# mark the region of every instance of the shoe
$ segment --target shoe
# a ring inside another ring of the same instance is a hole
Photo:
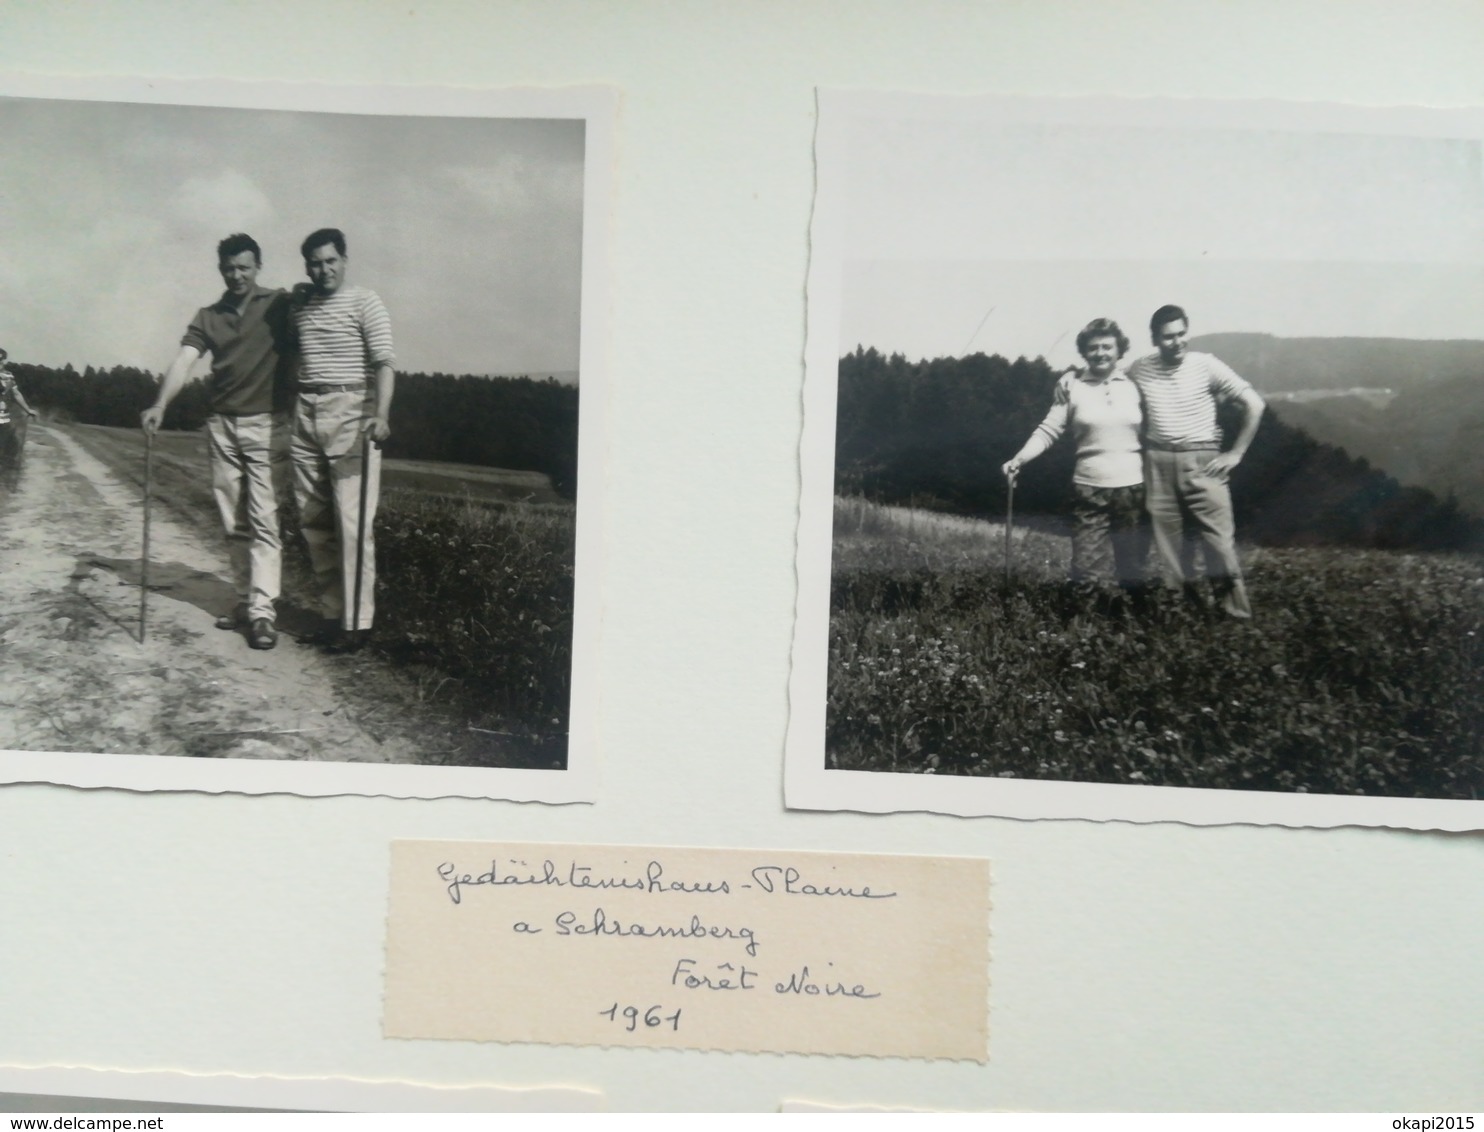
[[[334,654],[347,654],[361,651],[370,642],[370,629],[354,630],[341,630],[338,634],[335,640],[324,646],[326,652]]]
[[[215,627],[222,630],[234,630],[248,625],[247,607],[246,603],[239,603],[232,611],[215,618]]]
[[[326,648],[331,648],[337,644],[342,634],[342,630],[338,619],[321,619],[316,628],[298,637],[298,643],[302,645]]]
[[[266,618],[257,618],[252,621],[249,636],[249,644],[251,648],[261,650],[268,650],[276,647],[278,636],[274,624]]]

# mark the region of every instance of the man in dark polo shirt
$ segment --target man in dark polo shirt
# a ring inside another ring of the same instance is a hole
[[[275,604],[280,589],[281,551],[275,480],[281,482],[287,469],[286,447],[274,445],[275,409],[283,406],[289,386],[293,336],[287,292],[260,288],[255,281],[261,266],[260,247],[249,235],[231,234],[218,245],[218,268],[227,289],[216,303],[200,309],[187,328],[178,353],[167,372],[154,404],[141,414],[142,426],[148,434],[157,431],[167,407],[187,382],[192,365],[205,353],[212,354],[212,370],[206,385],[210,411],[207,436],[212,488],[227,538],[238,602],[235,608],[217,619],[216,626],[225,629],[247,628],[249,645],[256,649],[272,649],[277,642]]]

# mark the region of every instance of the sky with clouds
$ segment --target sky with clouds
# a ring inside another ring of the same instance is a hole
[[[1484,338],[1484,175],[1479,139],[1093,123],[918,118],[863,117],[850,124],[843,233],[841,351],[865,345],[918,358],[979,351],[1072,361],[1074,332],[1093,317],[1115,317],[1138,347],[1148,348],[1147,319],[1157,306],[1174,301],[1190,310],[1193,333],[1252,331],[1288,336],[1374,336],[1424,338]]]
[[[194,311],[221,295],[214,244],[229,232],[247,231],[264,249],[260,285],[286,287],[304,279],[298,244],[313,229],[332,225],[347,233],[350,281],[378,291],[392,316],[399,370],[497,375],[554,373],[574,381],[578,367],[584,137],[581,121],[383,116],[0,98],[0,340],[17,362],[130,365],[163,371]]]

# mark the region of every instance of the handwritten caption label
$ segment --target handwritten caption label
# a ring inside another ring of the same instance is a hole
[[[988,976],[988,861],[980,859],[676,848],[414,841],[393,842],[383,1032],[394,1037],[986,1060]]]

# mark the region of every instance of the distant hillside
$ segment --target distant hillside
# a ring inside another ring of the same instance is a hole
[[[1339,397],[1307,402],[1270,402],[1270,412],[1279,419],[1368,461],[1403,483],[1420,485],[1443,497],[1452,491],[1469,512],[1484,515],[1484,375],[1444,379],[1403,390],[1382,410],[1359,397]]]
[[[985,354],[910,362],[904,357],[860,349],[840,359],[836,441],[836,492],[875,501],[974,516],[1004,516],[1010,503],[1001,464],[1021,446],[1050,406],[1058,374],[1042,359],[1010,359]],[[1270,546],[1319,545],[1433,550],[1484,548],[1484,522],[1422,488],[1407,485],[1292,426],[1270,412],[1232,480],[1239,528],[1246,539]],[[1067,513],[1072,502],[1073,445],[1063,441],[1025,468],[1015,487],[1016,516]],[[1221,422],[1229,437],[1236,423],[1225,413]]]
[[[1222,333],[1192,337],[1191,348],[1215,354],[1262,392],[1383,388],[1400,392],[1441,381],[1484,377],[1484,340],[1419,340],[1384,338],[1284,338],[1258,333]]]
[[[1401,483],[1423,487],[1444,498],[1452,492],[1469,512],[1484,515],[1484,341],[1375,338],[1283,338],[1262,334],[1234,333],[1199,336],[1190,340],[1193,348],[1214,353],[1270,397],[1270,415],[1377,467]]]
[[[1420,474],[1414,445],[1400,443],[1400,438],[1389,435],[1385,426],[1387,410],[1359,397],[1335,397],[1322,400],[1300,402],[1274,399],[1268,400],[1268,414],[1327,443],[1344,449],[1351,455],[1385,470],[1404,482],[1415,482]]]

